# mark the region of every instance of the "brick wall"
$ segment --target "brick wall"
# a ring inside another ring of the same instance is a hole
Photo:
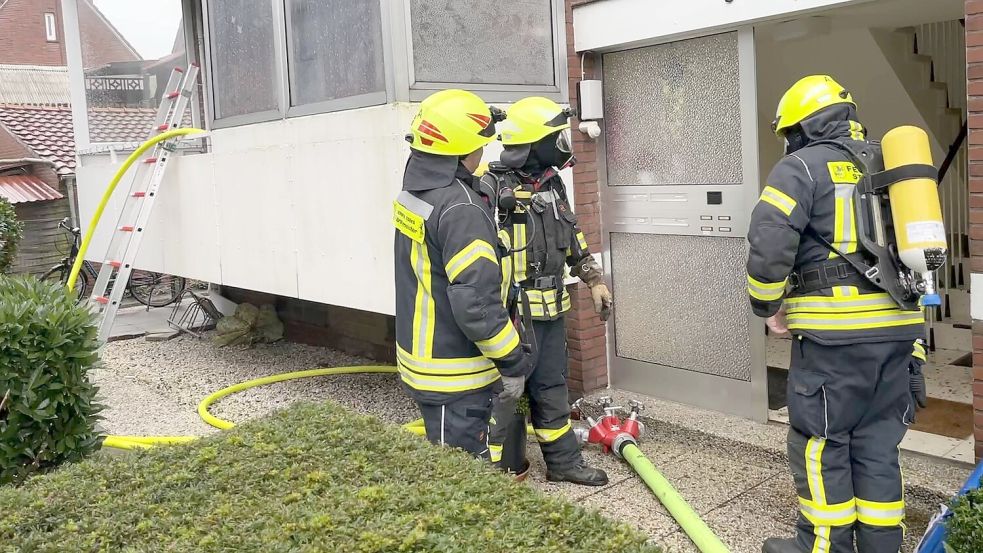
[[[970,189],[969,209],[971,269],[973,273],[983,273],[983,0],[966,0],[965,5],[966,27],[969,128],[969,139]],[[973,321],[973,360],[974,426],[976,457],[978,461],[983,458],[983,321]],[[974,293],[983,293],[982,289]]]
[[[6,0],[0,10],[0,64],[63,66],[67,65],[64,43],[62,14],[59,0]],[[132,61],[138,59],[131,47],[100,14],[88,0],[78,1],[79,21],[83,44],[84,66],[95,67],[109,62]],[[54,43],[47,40],[44,13],[55,13],[57,29]]]
[[[569,348],[569,385],[574,396],[606,387],[608,383],[606,339],[605,326],[594,312],[590,294],[586,286],[579,283],[570,287],[573,306],[567,318],[567,332]],[[580,122],[573,120],[574,153],[578,161],[573,170],[574,202],[579,224],[585,235],[592,252],[601,252],[601,240],[597,169],[596,162],[596,143],[575,129]],[[574,34],[572,20],[572,9],[574,5],[586,3],[582,0],[565,0],[565,12],[570,98],[570,104],[576,106],[576,85],[581,75],[581,60],[574,48]],[[585,69],[588,78],[592,76],[593,66],[592,60],[588,56]]]
[[[7,0],[0,11],[0,63],[7,64],[61,66],[66,65],[63,43],[63,36],[60,0]],[[57,42],[47,42],[44,13],[55,13],[57,24]]]
[[[224,286],[221,293],[235,303],[247,302],[256,305],[273,304],[285,327],[285,339],[295,342],[328,347],[388,364],[395,364],[395,317],[347,308]]]

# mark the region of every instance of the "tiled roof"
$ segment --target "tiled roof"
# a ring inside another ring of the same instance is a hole
[[[76,157],[71,107],[65,106],[2,105],[0,107],[0,125],[31,149],[37,157],[52,160],[59,175],[70,175],[74,173]],[[91,142],[142,142],[148,137],[153,126],[156,110],[145,108],[90,108],[89,113],[89,132]]]
[[[0,64],[0,103],[17,104],[69,104],[70,100],[68,72],[66,67],[48,66],[13,65]]]
[[[37,201],[53,200],[63,198],[64,196],[46,184],[38,177],[34,175],[0,175],[0,197],[6,198],[12,204]]]

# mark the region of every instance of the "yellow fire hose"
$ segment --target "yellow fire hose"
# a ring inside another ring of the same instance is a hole
[[[209,411],[211,405],[229,395],[260,386],[298,379],[323,376],[368,373],[396,373],[396,366],[351,366],[346,367],[322,368],[284,373],[250,380],[224,388],[205,397],[198,405],[197,412],[206,423],[221,430],[228,430],[235,426],[233,422],[212,415]],[[195,436],[107,436],[103,446],[121,449],[149,448],[157,445],[181,443],[196,440]],[[405,429],[418,435],[424,435],[425,431],[422,418],[404,425]]]

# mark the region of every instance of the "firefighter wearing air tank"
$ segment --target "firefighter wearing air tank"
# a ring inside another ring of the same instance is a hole
[[[590,253],[584,234],[578,228],[558,172],[573,164],[569,118],[573,113],[550,100],[539,97],[529,97],[516,102],[507,111],[508,116],[499,127],[504,150],[500,163],[491,163],[482,180],[482,184],[499,191],[499,219],[511,242],[511,262],[518,294],[518,313],[532,319],[536,348],[535,370],[527,377],[505,377],[505,387],[516,386],[527,391],[532,424],[547,466],[547,478],[552,481],[568,481],[584,485],[605,485],[608,480],[605,472],[587,466],[582,457],[579,444],[571,427],[566,379],[567,371],[566,333],[564,315],[570,308],[570,297],[563,283],[566,267],[590,287],[595,309],[606,321],[612,305],[611,295],[602,279],[602,271]],[[506,431],[503,421],[493,425],[490,443],[492,460],[500,459]]]
[[[930,160],[912,156],[910,142],[920,140],[909,126],[888,133],[881,145],[868,141],[851,94],[828,76],[808,76],[795,83],[780,100],[773,129],[785,144],[785,154],[769,175],[752,216],[749,232],[748,288],[754,313],[765,318],[771,332],[793,334],[788,387],[789,430],[788,456],[799,498],[799,515],[796,539],[769,538],[762,549],[766,553],[845,553],[857,550],[861,553],[898,553],[902,542],[905,509],[898,447],[919,403],[924,403],[924,381],[920,373],[924,316],[918,302],[933,303],[930,269],[924,266],[925,257],[938,258],[939,250],[923,247],[921,268],[912,254],[903,266],[898,251],[925,246],[942,226]]]
[[[488,459],[487,435],[494,394],[501,388],[500,376],[522,378],[532,370],[531,358],[506,310],[503,297],[501,261],[503,250],[498,238],[491,197],[482,192],[472,173],[480,160],[484,146],[494,139],[497,114],[475,95],[461,90],[444,90],[424,100],[407,136],[412,150],[403,176],[403,189],[394,204],[397,363],[401,380],[421,410],[429,441],[462,449]]]

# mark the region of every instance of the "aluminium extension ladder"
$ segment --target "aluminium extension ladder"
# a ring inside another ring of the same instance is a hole
[[[132,272],[132,265],[136,259],[147,223],[150,217],[169,157],[177,148],[174,140],[166,140],[156,144],[149,157],[140,161],[132,175],[129,188],[108,248],[89,300],[90,307],[101,319],[99,323],[98,340],[104,344],[108,339]],[[187,70],[173,68],[149,138],[181,126],[197,80],[199,69],[197,65],[190,65]]]

